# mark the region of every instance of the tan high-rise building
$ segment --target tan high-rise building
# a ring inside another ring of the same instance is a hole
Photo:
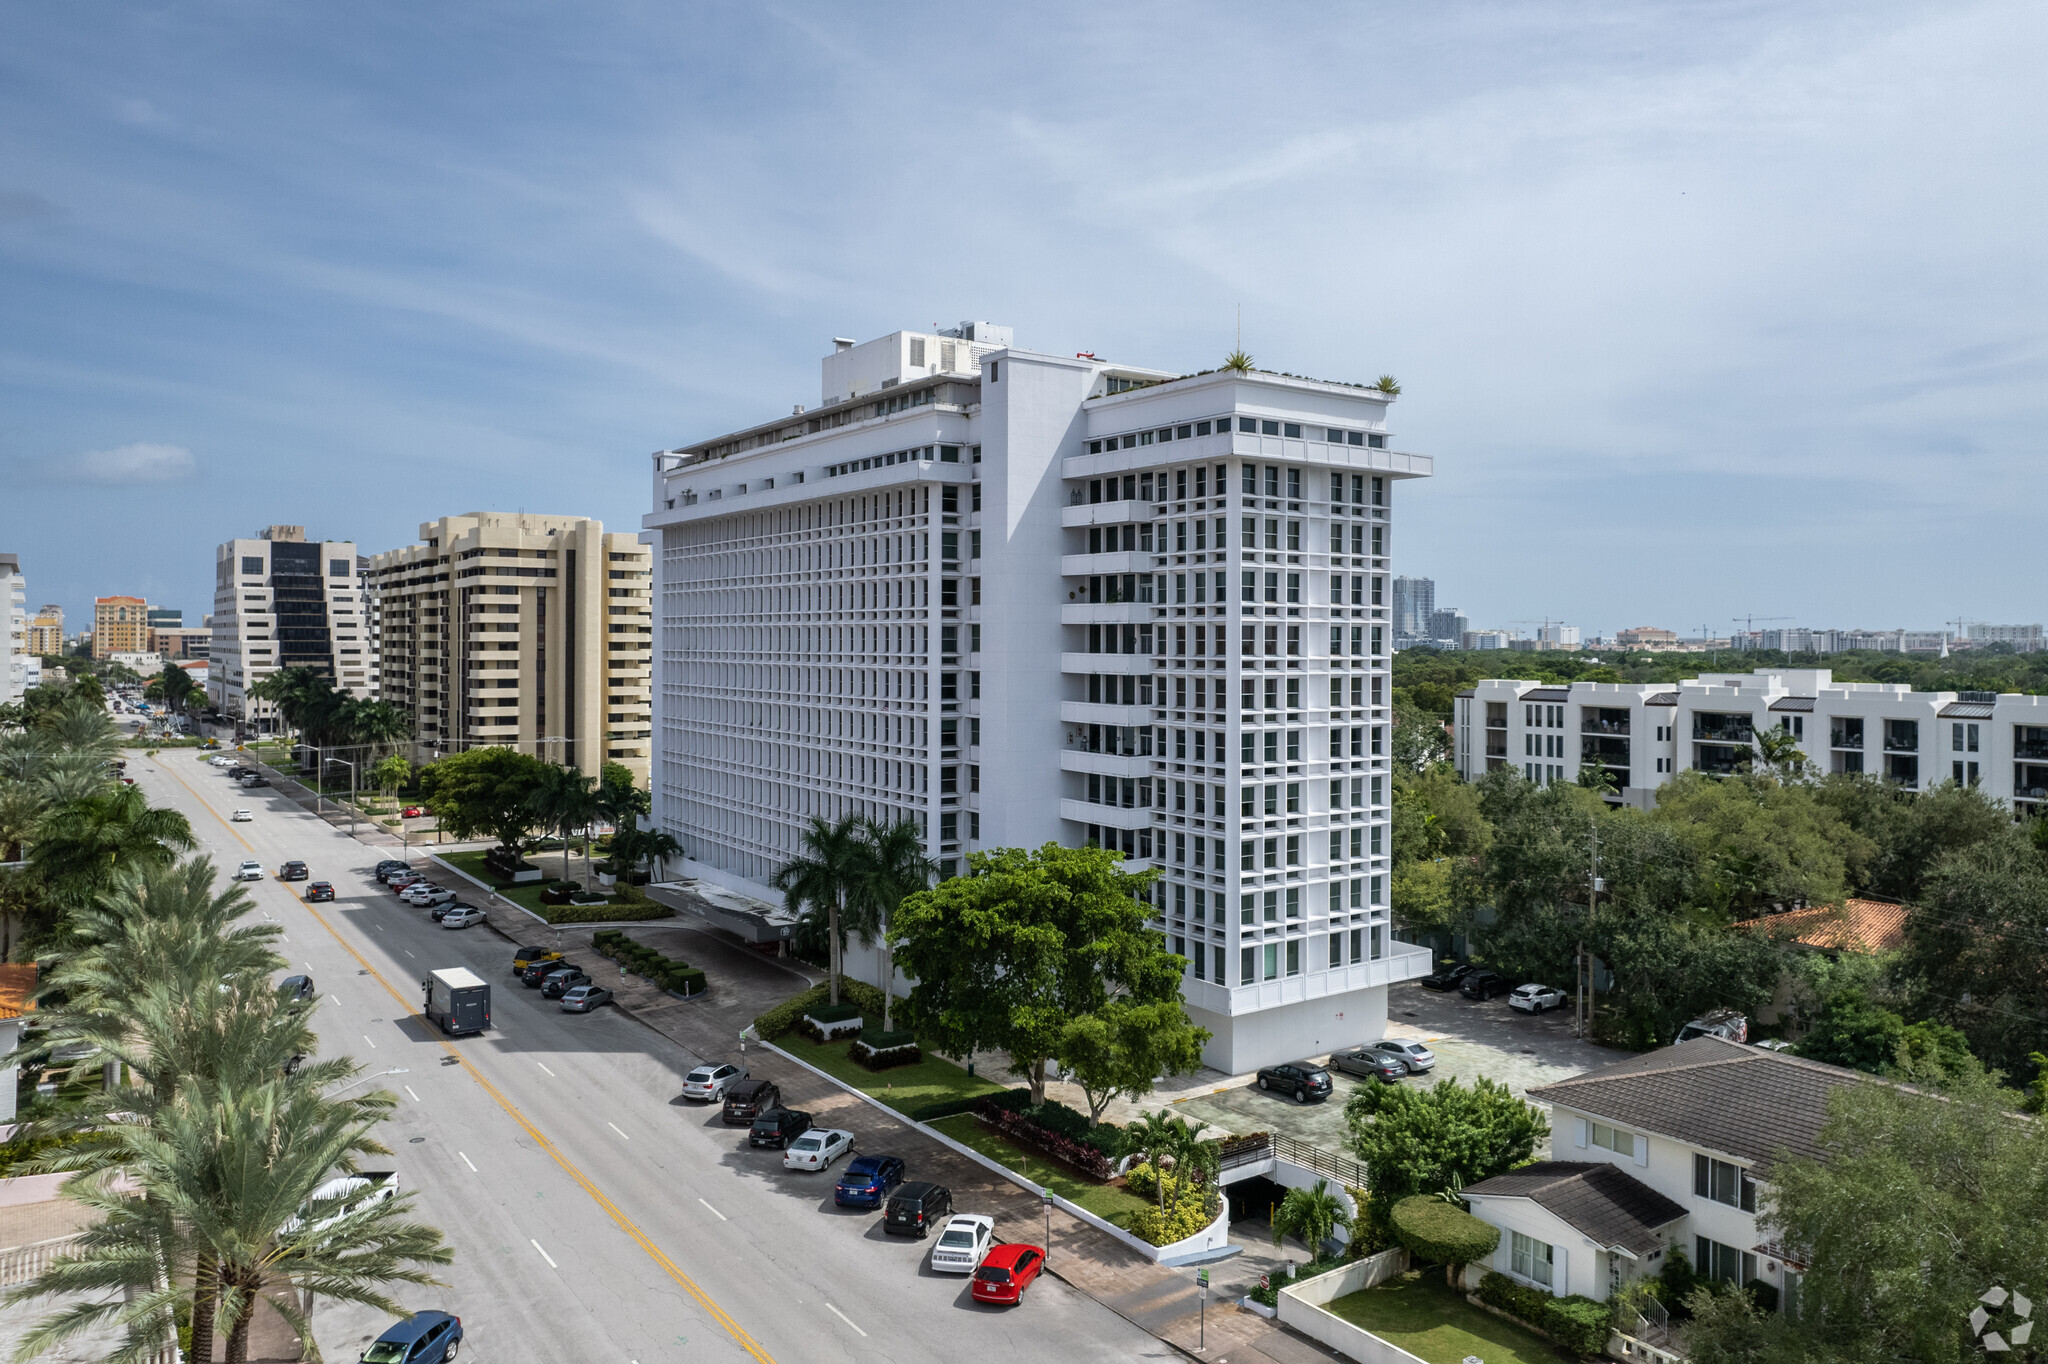
[[[29,622],[26,635],[27,653],[32,656],[61,656],[64,652],[64,615],[61,605],[45,604]]]
[[[225,541],[216,549],[216,593],[210,622],[209,667],[206,684],[209,704],[238,723],[244,733],[269,733],[279,727],[274,704],[248,696],[248,691],[281,667],[307,668],[329,679],[336,689],[367,700],[374,697],[374,645],[353,542],[309,542],[301,525],[273,525],[254,538]]]
[[[140,653],[149,651],[148,604],[144,598],[128,596],[95,597],[95,621],[93,635],[93,658],[104,661],[115,653]]]
[[[421,524],[420,543],[371,557],[368,582],[380,630],[380,698],[409,713],[422,758],[500,743],[597,774],[605,760],[624,764],[643,788],[648,781],[651,740],[651,549],[629,533],[606,533],[601,522],[584,517],[476,512]]]

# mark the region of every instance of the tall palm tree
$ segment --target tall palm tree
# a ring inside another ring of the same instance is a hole
[[[798,913],[806,906],[823,911],[828,918],[829,996],[833,1006],[840,1002],[841,961],[843,953],[842,919],[858,872],[861,817],[850,813],[833,823],[814,815],[803,837],[806,853],[790,861],[779,870],[771,883],[784,894],[786,907]]]
[[[596,814],[596,796],[593,779],[574,767],[557,764],[548,767],[527,800],[528,808],[546,824],[559,829],[564,845],[564,872],[568,869],[568,842],[572,830],[588,824]],[[589,886],[589,841],[585,839],[586,867],[584,888]]]
[[[193,848],[194,840],[188,819],[175,811],[151,808],[138,787],[115,786],[105,792],[55,808],[41,825],[29,856],[30,865],[53,898],[68,910],[88,906],[99,893],[110,888],[121,870],[167,866],[179,852]]]
[[[58,748],[95,754],[102,759],[112,757],[119,745],[119,737],[102,704],[75,694],[44,713],[37,722],[39,732]]]
[[[891,923],[906,896],[928,889],[938,874],[938,864],[926,854],[923,833],[913,821],[905,819],[886,825],[871,819],[862,819],[856,849],[854,882],[849,902],[853,929],[869,947],[880,939],[885,966],[883,1031],[892,1029],[893,943]]]
[[[30,839],[46,812],[47,802],[45,796],[29,784],[21,782],[0,783],[0,864],[21,861],[23,845]]]
[[[105,792],[119,783],[105,756],[90,751],[65,749],[50,755],[42,764],[34,782],[49,806],[59,806]]]
[[[39,729],[33,728],[20,732],[0,736],[0,782],[32,780],[52,754],[50,742]]]

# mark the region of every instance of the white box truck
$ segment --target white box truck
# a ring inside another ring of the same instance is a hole
[[[422,984],[425,995],[425,1016],[446,1034],[456,1036],[480,1033],[490,1026],[490,985],[466,968],[448,968],[434,971]]]

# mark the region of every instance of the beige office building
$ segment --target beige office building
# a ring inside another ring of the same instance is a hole
[[[371,557],[368,580],[379,631],[381,698],[408,712],[422,758],[497,743],[577,766],[595,777],[605,760],[622,763],[646,786],[651,744],[651,550],[630,533],[607,533],[600,521],[581,517],[476,512],[421,524],[420,543]]]
[[[93,633],[93,658],[104,661],[116,653],[145,653],[149,647],[148,604],[144,598],[129,596],[109,596],[95,598],[95,623]]]
[[[374,698],[374,645],[357,572],[357,554],[354,542],[308,542],[303,526],[272,525],[254,539],[234,539],[217,546],[214,610],[207,618],[211,633],[206,687],[210,706],[237,723],[242,734],[267,734],[281,727],[274,705],[249,696],[247,691],[281,667],[304,667],[329,679],[336,689],[366,699]]]
[[[32,656],[60,656],[64,654],[64,615],[61,605],[45,604],[29,622],[26,635],[26,652]]]

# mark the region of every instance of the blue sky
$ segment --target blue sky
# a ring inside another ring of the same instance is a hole
[[[422,518],[482,508],[588,513],[631,529],[646,506],[646,454],[813,402],[828,340],[977,317],[1014,325],[1019,345],[1193,371],[1226,353],[1241,304],[1245,345],[1265,367],[1351,379],[1399,375],[1398,444],[1437,456],[1438,478],[1403,490],[1396,561],[1483,626],[1558,616],[1596,630],[1788,614],[1809,625],[1932,626],[1944,619],[2042,620],[2048,205],[2048,10],[2029,4],[1602,4],[958,6],[169,3],[0,6],[0,549],[21,553],[32,604],[135,591],[197,617],[210,607],[213,545],[279,521],[378,551],[409,541]]]

